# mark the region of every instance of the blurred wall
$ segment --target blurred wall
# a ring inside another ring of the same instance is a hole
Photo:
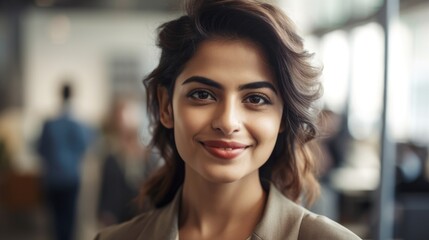
[[[159,24],[167,19],[172,18],[174,14],[150,12],[126,12],[111,10],[59,10],[52,11],[40,8],[27,10],[23,22],[23,80],[24,84],[23,129],[24,139],[29,139],[30,144],[38,135],[42,121],[48,117],[56,114],[60,104],[57,89],[64,79],[70,80],[76,88],[75,101],[73,107],[78,118],[93,126],[99,126],[110,104],[110,98],[114,95],[116,90],[125,84],[130,89],[137,90],[141,96],[142,87],[141,80],[156,65],[158,57],[158,51],[155,46],[156,34],[156,28]],[[19,165],[25,168],[32,168],[33,162],[30,145],[28,155]],[[121,69],[129,73],[117,74]],[[132,62],[127,65],[128,59]]]

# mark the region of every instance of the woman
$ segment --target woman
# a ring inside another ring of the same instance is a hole
[[[314,164],[307,145],[316,135],[314,102],[319,96],[318,70],[309,64],[311,55],[304,51],[301,38],[296,34],[290,21],[285,15],[272,5],[246,0],[194,0],[188,2],[186,15],[164,24],[160,28],[158,44],[162,50],[159,66],[144,80],[148,96],[148,107],[153,123],[153,146],[157,147],[166,163],[143,187],[141,199],[153,203],[154,209],[124,224],[107,229],[98,235],[99,239],[360,239],[348,230],[326,218],[314,214],[294,203],[302,199],[311,202],[317,193],[318,185],[314,176]]]

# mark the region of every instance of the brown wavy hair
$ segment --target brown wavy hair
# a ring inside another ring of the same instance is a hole
[[[164,127],[160,122],[160,104],[157,96],[159,87],[166,87],[171,100],[176,79],[188,61],[195,53],[201,43],[206,40],[215,38],[238,39],[248,39],[261,47],[275,76],[277,86],[284,103],[284,107],[282,119],[285,130],[279,134],[274,150],[266,163],[259,169],[261,179],[269,180],[286,196],[297,202],[303,196],[310,203],[318,193],[319,186],[315,177],[315,168],[309,145],[317,134],[316,122],[317,112],[313,106],[315,101],[320,97],[321,87],[319,80],[320,69],[310,65],[312,55],[303,49],[303,40],[296,32],[292,21],[281,11],[273,5],[252,0],[191,0],[186,2],[186,14],[176,19],[165,23],[158,28],[159,32],[157,45],[162,49],[159,64],[143,81],[146,88],[148,113],[150,117],[153,137],[151,144],[158,149],[165,163],[142,187],[139,199],[143,201],[149,200],[153,206],[158,208],[168,204],[184,181],[184,163],[179,155],[174,142],[173,130]]]

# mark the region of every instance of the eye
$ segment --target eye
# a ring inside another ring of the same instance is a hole
[[[188,94],[188,98],[189,97],[196,100],[209,101],[215,100],[213,94],[208,91],[204,90],[194,90]]]
[[[262,105],[271,104],[271,103],[266,96],[264,96],[257,94],[253,94],[255,95],[251,95],[246,98],[245,97],[244,103],[248,103],[254,105]]]

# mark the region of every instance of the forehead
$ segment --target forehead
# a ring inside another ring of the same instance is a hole
[[[179,81],[192,76],[203,76],[215,80],[219,80],[228,79],[229,81],[236,80],[242,80],[267,81],[275,83],[272,71],[269,65],[264,52],[262,50],[257,44],[249,40],[243,39],[232,39],[216,38],[203,41],[198,47],[194,55],[185,65],[183,70],[177,79]]]

